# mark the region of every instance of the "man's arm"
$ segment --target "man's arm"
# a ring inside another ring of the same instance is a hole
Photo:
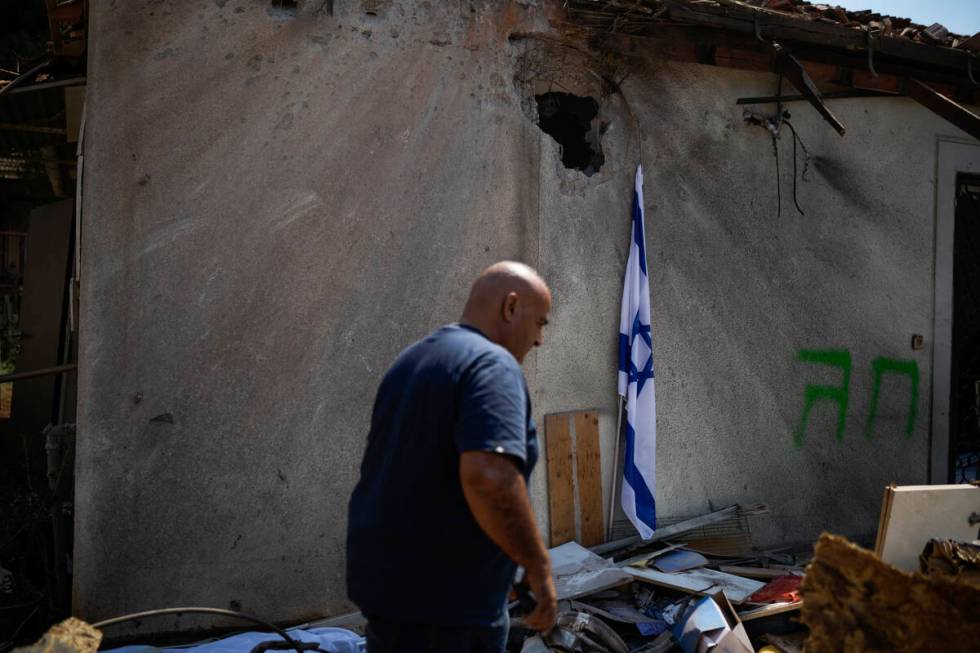
[[[553,627],[557,611],[556,598],[548,553],[539,534],[530,502],[525,481],[515,464],[503,454],[478,451],[465,451],[460,456],[460,479],[465,498],[477,522],[487,535],[514,561],[525,568],[525,578],[537,602],[536,609],[525,618],[525,623],[535,630],[546,632]]]

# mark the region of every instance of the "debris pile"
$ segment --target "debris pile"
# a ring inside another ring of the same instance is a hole
[[[705,537],[706,528],[725,533],[727,524],[745,523],[744,515],[766,513],[765,506],[731,507],[659,528],[651,540],[625,538],[587,549],[572,541],[550,550],[561,617],[555,631],[544,638],[521,628],[521,616],[533,606],[519,602],[511,604],[513,626],[509,651],[527,653],[563,651],[615,653],[705,653],[781,653],[846,651],[869,652],[973,651],[980,640],[980,541],[975,541],[980,520],[980,487],[970,485],[890,486],[885,489],[875,551],[865,550],[838,536],[824,534],[811,553],[781,550],[757,551],[742,539]]]
[[[652,540],[626,538],[587,549],[575,542],[567,542],[550,550],[561,617],[554,632],[542,637],[522,628],[521,616],[534,606],[517,600],[511,606],[512,630],[509,650],[526,653],[560,651],[635,653],[665,653],[669,651],[755,651],[754,642],[764,645],[764,634],[785,643],[806,636],[794,619],[803,603],[798,589],[803,578],[805,557],[785,551],[754,551],[733,545],[742,541],[740,537],[705,537],[713,533],[724,532],[726,523],[744,523],[746,514],[765,513],[765,506],[731,507],[660,528]]]

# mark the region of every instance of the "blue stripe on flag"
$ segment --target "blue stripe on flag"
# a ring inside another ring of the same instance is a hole
[[[627,373],[629,372],[630,364],[630,342],[628,334],[619,333],[619,371]]]
[[[655,500],[634,462],[635,432],[631,424],[626,422],[626,449],[624,478],[633,490],[636,498],[635,504],[638,518],[652,530],[656,530],[656,519]]]
[[[633,231],[633,239],[639,250],[639,262],[641,271],[645,276],[647,273],[647,266],[645,248],[645,240],[643,232],[642,214],[638,199],[638,195],[634,190],[632,209]]]

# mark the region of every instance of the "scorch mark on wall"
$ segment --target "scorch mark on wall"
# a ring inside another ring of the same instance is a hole
[[[823,350],[801,349],[797,354],[797,359],[802,362],[829,366],[841,369],[841,381],[839,385],[828,385],[808,384],[804,391],[804,404],[800,422],[794,436],[794,443],[797,448],[802,447],[804,437],[811,410],[817,401],[827,400],[837,404],[838,415],[835,436],[838,441],[843,440],[849,403],[850,384],[852,365],[851,353],[845,349],[833,349]],[[878,410],[882,380],[888,374],[894,374],[908,376],[911,382],[909,404],[906,425],[906,437],[912,437],[918,412],[919,384],[919,370],[916,360],[897,360],[884,357],[878,357],[872,361],[873,385],[865,436],[870,439],[873,433]]]

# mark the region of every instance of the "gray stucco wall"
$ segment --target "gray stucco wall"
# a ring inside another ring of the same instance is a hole
[[[143,609],[190,604],[237,607],[275,619],[300,619],[347,611],[343,574],[346,502],[357,475],[374,390],[388,363],[403,346],[457,316],[473,276],[494,259],[519,258],[539,267],[554,289],[553,323],[544,346],[525,363],[538,418],[555,411],[598,408],[605,461],[611,460],[615,415],[615,341],[638,132],[642,135],[659,417],[657,500],[660,515],[689,515],[737,502],[766,502],[773,514],[752,524],[758,544],[806,541],[825,529],[862,537],[874,532],[884,484],[926,482],[933,282],[933,192],[936,138],[961,133],[907,100],[840,101],[832,106],[850,130],[842,140],[806,105],[792,105],[793,121],[814,158],[798,192],[805,218],[791,208],[791,140],[781,142],[783,210],[776,218],[773,144],[762,128],[745,126],[736,97],[772,93],[773,76],[650,60],[635,62],[622,95],[603,102],[605,168],[591,179],[561,166],[557,145],[528,119],[513,79],[520,45],[507,43],[511,30],[548,30],[543,8],[528,2],[371,3],[337,2],[336,16],[317,15],[310,1],[293,18],[257,0],[141,1],[93,4],[86,132],[75,575],[75,612],[92,619]],[[799,349],[847,349],[853,365],[844,440],[835,440],[836,410],[828,402],[815,407],[801,448],[793,445],[807,383],[838,384],[839,370],[796,360]],[[865,438],[875,358],[916,361],[920,382],[917,422],[910,438],[904,435],[910,383],[894,374],[885,378],[872,438]],[[531,488],[543,529],[547,523],[543,464]],[[911,334],[924,334],[926,349],[911,351]]]

